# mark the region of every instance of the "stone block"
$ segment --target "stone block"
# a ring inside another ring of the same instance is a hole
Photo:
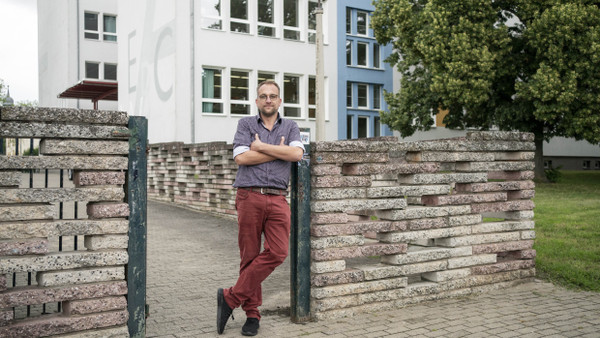
[[[524,269],[531,268],[535,266],[535,260],[515,260],[513,261],[507,261],[489,265],[477,266],[471,268],[472,274],[478,275],[481,274],[490,274],[505,271]]]
[[[44,155],[129,155],[129,144],[127,141],[83,140],[61,139],[42,139],[40,142],[40,153]]]
[[[17,171],[3,171],[1,176],[0,174],[0,187],[17,187],[20,185],[21,181],[21,173]]]
[[[534,211],[532,210],[524,210],[520,211],[516,211],[494,212],[486,212],[483,217],[498,218],[502,218],[508,220],[532,220],[534,217]]]
[[[34,138],[57,138],[80,139],[121,139],[129,137],[129,130],[124,127],[95,125],[56,124],[50,124],[34,122],[4,122],[0,121],[0,129],[2,137]]]
[[[316,287],[320,287],[324,286],[342,284],[355,283],[364,281],[364,275],[362,271],[356,270],[345,270],[347,271],[329,273],[313,275],[311,277],[311,286]]]
[[[525,152],[514,151],[516,152],[495,152],[493,153],[494,159],[492,160],[499,161],[533,161],[535,156],[535,152],[531,151]]]
[[[420,230],[435,229],[449,227],[448,218],[444,217],[440,217],[438,218],[433,218],[415,219],[407,221],[407,230]]]
[[[377,237],[380,241],[388,243],[404,243],[422,239],[434,239],[469,235],[471,232],[471,226],[461,226],[459,227],[443,228],[414,231],[381,233]]]
[[[97,220],[79,219],[77,220],[39,221],[22,223],[20,222],[6,222],[0,223],[0,239],[20,239],[59,236],[75,236],[91,234],[105,234],[128,233],[129,224],[127,220],[123,219]]]
[[[535,190],[521,190],[517,191],[508,191],[507,194],[509,200],[528,199],[533,199],[535,196]]]
[[[449,226],[454,226],[473,225],[478,224],[482,222],[482,216],[479,214],[472,214],[470,215],[466,215],[452,216],[448,217]]]
[[[500,243],[492,243],[476,245],[473,245],[473,254],[496,253],[511,251],[515,251],[526,250],[533,248],[534,240],[516,240],[514,241],[508,241]]]
[[[5,337],[36,337],[61,334],[79,331],[89,330],[126,324],[129,317],[128,310],[124,310],[81,316],[50,316],[38,319],[39,320],[24,321],[5,327],[0,327],[0,336]]]
[[[363,235],[355,235],[353,236],[337,236],[314,238],[311,239],[310,244],[311,249],[315,249],[338,248],[352,246],[361,246],[365,243]]]
[[[107,251],[88,252],[84,251],[68,252],[64,252],[53,254],[49,254],[42,256],[32,256],[8,258],[4,259],[0,268],[0,274],[18,272],[31,272],[36,271],[38,272],[81,268],[83,267],[125,265],[128,261],[128,254],[126,250],[105,250]]]
[[[92,157],[86,156],[12,156],[6,157],[4,156],[0,158],[0,168],[24,170],[27,169],[64,169],[87,170],[127,170],[128,164],[128,158],[123,156],[96,156]]]
[[[352,200],[322,201],[311,201],[311,212],[345,212],[359,210],[377,210],[400,209],[406,207],[406,199],[356,199]]]
[[[93,284],[71,285],[62,287],[44,288],[17,288],[0,294],[0,308],[12,307],[65,301],[72,300],[96,298],[121,295],[127,294],[127,285],[126,281],[119,281],[117,282],[112,282]]]
[[[448,152],[425,151],[421,152],[411,152],[407,153],[407,161],[430,162],[447,162],[470,161],[494,161],[494,154],[486,152]]]
[[[129,235],[95,235],[91,236],[86,234],[84,241],[84,245],[87,249],[92,251],[104,249],[125,249],[128,247]]]
[[[333,261],[311,262],[311,272],[314,273],[319,274],[333,272],[340,272],[346,269],[346,260],[335,260]]]
[[[397,244],[391,244],[377,243],[361,246],[325,249],[313,249],[311,252],[311,258],[315,261],[327,261],[351,258],[387,255],[396,254],[406,252],[407,244],[403,243]]]
[[[524,249],[526,250],[502,252],[497,255],[503,257],[504,259],[513,260],[535,259],[536,255],[536,250],[532,249]]]
[[[412,142],[399,142],[391,145],[390,150],[393,151],[405,151],[409,152],[422,151],[466,152],[488,152],[492,151],[496,152],[517,151],[535,151],[535,146],[534,142],[523,142],[515,141],[495,140],[477,141],[455,138],[453,139],[420,141]]]
[[[127,126],[129,117],[126,112],[101,110],[64,108],[14,106],[12,107],[2,107],[2,120],[7,121],[29,121],[52,122],[69,122],[74,123],[97,124],[116,125]]]
[[[371,178],[367,176],[318,176],[311,178],[311,189],[317,188],[338,187],[367,187],[371,186]]]
[[[404,254],[385,256],[381,259],[382,263],[397,265],[420,263],[424,262],[444,259],[452,257],[471,255],[471,247],[450,248],[428,247],[409,246],[407,252]]]
[[[472,203],[471,208],[472,212],[477,213],[496,212],[513,211],[532,210],[534,207],[534,202],[530,200],[514,200],[512,201],[501,202],[485,203]]]
[[[73,177],[73,182],[77,187],[81,186],[100,185],[125,185],[125,171],[90,171],[86,172],[76,171]]]
[[[531,230],[529,231],[521,231],[521,239],[524,240],[532,240],[536,238],[536,236],[535,231]]]
[[[120,201],[124,199],[125,195],[123,188],[106,187],[104,188],[36,188],[14,189],[0,189],[0,203],[22,203],[26,204],[37,203],[51,203],[73,201]]]
[[[505,221],[501,222],[489,222],[473,225],[472,230],[473,234],[485,233],[500,232],[504,232],[520,230],[528,230],[534,228],[534,221]]]
[[[316,225],[313,223],[311,227],[311,235],[317,237],[341,235],[362,234],[366,232],[382,232],[401,231],[406,229],[406,222],[378,221],[367,221],[363,222],[354,222],[343,224]]]
[[[398,266],[393,266],[382,264],[377,264],[375,265],[364,265],[356,267],[358,269],[363,273],[364,279],[365,281],[376,280],[381,280],[389,278],[404,277],[402,272]]]
[[[17,221],[40,220],[46,220],[56,218],[56,213],[55,209],[52,205],[46,204],[41,204],[39,205],[0,205],[0,222]]]
[[[344,296],[355,294],[361,294],[385,290],[390,290],[404,288],[407,286],[407,277],[401,277],[399,278],[394,278],[349,284],[329,286],[318,288],[311,288],[311,297],[315,299],[320,299]]]
[[[342,167],[338,165],[332,164],[322,164],[318,165],[311,165],[311,176],[321,176],[336,175],[340,175],[342,171]]]
[[[465,278],[471,274],[471,270],[467,268],[462,269],[456,269],[441,271],[430,272],[424,273],[420,276],[423,278],[430,281],[440,283],[438,282],[443,282],[455,279]]]
[[[129,217],[129,207],[127,203],[87,203],[87,214],[89,218],[94,219],[106,218],[123,217]]]
[[[345,213],[311,213],[311,225],[322,224],[342,224],[348,222],[348,215]]]
[[[466,133],[466,138],[470,140],[498,140],[511,141],[530,142],[534,142],[534,134],[526,132],[506,131],[470,131]]]
[[[7,287],[7,276],[4,274],[0,274],[0,292],[5,291]]]
[[[448,259],[448,269],[454,269],[474,266],[479,265],[495,263],[497,262],[497,254],[483,254],[481,255],[474,255],[466,257],[462,257],[452,258]]]
[[[457,163],[456,168],[457,171],[470,172],[505,171],[520,171],[533,170],[535,166],[533,162],[529,161],[496,161],[492,162],[473,162]]]
[[[29,240],[25,240],[4,242],[0,242],[0,256],[18,256],[27,255],[44,254],[48,252],[48,239],[30,239]]]
[[[122,265],[116,267],[94,268],[87,268],[72,270],[38,272],[36,276],[38,285],[46,287],[91,283],[103,282],[121,280],[125,280],[125,269]]]
[[[418,197],[425,195],[440,195],[449,194],[451,190],[451,185],[416,185],[414,186],[391,186],[373,187],[367,188],[367,198],[374,198],[397,197],[413,196]]]
[[[530,189],[534,189],[535,185],[533,181],[528,180],[526,181],[512,181],[498,182],[476,183],[460,184],[456,184],[456,192],[480,192],[503,191],[508,191]]]
[[[487,178],[487,173],[433,173],[429,174],[425,172],[424,174],[404,175],[400,175],[398,179],[398,183],[409,184],[437,184],[460,183],[487,182]]]
[[[14,313],[13,309],[0,309],[0,327],[5,326],[6,324],[14,319]]]
[[[488,172],[488,179],[501,179],[513,181],[518,180],[532,180],[536,177],[533,171],[494,171],[492,172]]]
[[[493,243],[515,241],[520,239],[520,234],[519,230],[514,232],[504,232],[498,233],[480,234],[476,234],[468,236],[447,238],[436,238],[435,243],[436,245],[452,247],[461,246],[465,246],[489,243]]]
[[[462,206],[454,206],[430,207],[410,206],[403,210],[375,210],[370,213],[382,219],[395,220],[406,220],[426,218],[431,218],[451,216],[469,214],[471,214],[471,205],[466,205]]]
[[[312,163],[318,164],[346,163],[374,163],[389,162],[389,156],[387,152],[380,152],[382,153],[374,152],[320,152],[314,154],[311,158]]]
[[[428,206],[449,205],[456,205],[476,203],[480,203],[502,201],[507,201],[507,196],[506,192],[496,192],[494,193],[466,194],[443,195],[441,196],[423,196],[421,199],[423,204]]]
[[[127,298],[122,296],[118,296],[116,297],[109,297],[92,299],[82,300],[73,300],[64,302],[63,313],[68,316],[75,315],[83,315],[95,313],[119,310],[127,308]]]
[[[439,164],[435,163],[387,163],[383,164],[377,163],[369,163],[365,164],[345,164],[342,169],[342,173],[345,175],[371,175],[391,173],[395,175],[398,174],[432,173],[439,171]]]
[[[399,138],[393,137],[382,139],[383,140],[364,140],[366,139],[355,140],[325,141],[315,142],[311,143],[311,150],[313,154],[310,159],[313,160],[312,156],[316,156],[322,152],[383,152],[389,150],[391,145],[397,144]]]
[[[106,329],[97,329],[90,331],[91,330],[86,331],[82,331],[70,334],[64,334],[59,337],[62,338],[104,338],[108,337],[113,338],[130,338],[128,326],[124,325],[124,326],[115,327],[111,327]]]
[[[326,188],[316,189],[311,191],[311,196],[312,200],[326,200],[349,199],[362,199],[366,198],[366,188],[361,188]]]
[[[424,273],[427,272],[432,272],[437,271],[444,270],[448,268],[448,260],[439,260],[437,261],[425,262],[421,263],[407,264],[398,266],[401,275],[405,276]]]

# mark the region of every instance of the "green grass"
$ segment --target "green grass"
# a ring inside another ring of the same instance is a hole
[[[536,269],[538,277],[549,280],[555,283],[572,288],[600,292],[600,171],[562,171],[564,177],[557,183],[536,183],[535,210],[535,216],[536,238],[534,246],[537,252]]]

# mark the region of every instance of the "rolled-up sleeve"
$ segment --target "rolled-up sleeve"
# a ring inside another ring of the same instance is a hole
[[[234,158],[239,155],[245,152],[250,150],[251,138],[251,132],[249,127],[244,119],[239,120],[235,136],[234,135],[233,146],[234,146],[233,155]]]
[[[246,146],[238,146],[233,149],[233,158],[234,158],[239,155],[245,152],[250,150],[250,147]]]

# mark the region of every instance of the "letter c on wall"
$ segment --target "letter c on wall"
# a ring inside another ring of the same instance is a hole
[[[158,62],[159,54],[164,39],[170,36],[172,39],[173,35],[172,27],[167,27],[162,30],[158,37],[154,57],[154,82],[157,93],[159,97],[162,101],[167,101],[171,97],[173,90],[173,84],[167,90],[163,90],[160,85],[160,82],[158,76]]]

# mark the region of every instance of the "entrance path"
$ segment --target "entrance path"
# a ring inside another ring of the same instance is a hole
[[[600,293],[570,291],[542,281],[529,283],[480,295],[425,303],[396,310],[372,314],[364,314],[349,318],[300,324],[292,324],[289,319],[289,263],[287,259],[263,284],[262,319],[258,337],[527,337],[600,337]],[[147,325],[147,337],[241,337],[241,328],[247,318],[240,309],[234,310],[235,321],[230,319],[223,335],[216,334],[216,292],[218,287],[228,287],[236,281],[240,254],[237,248],[237,225],[235,220],[216,217],[169,204],[148,201],[148,247],[147,299],[150,309]]]

